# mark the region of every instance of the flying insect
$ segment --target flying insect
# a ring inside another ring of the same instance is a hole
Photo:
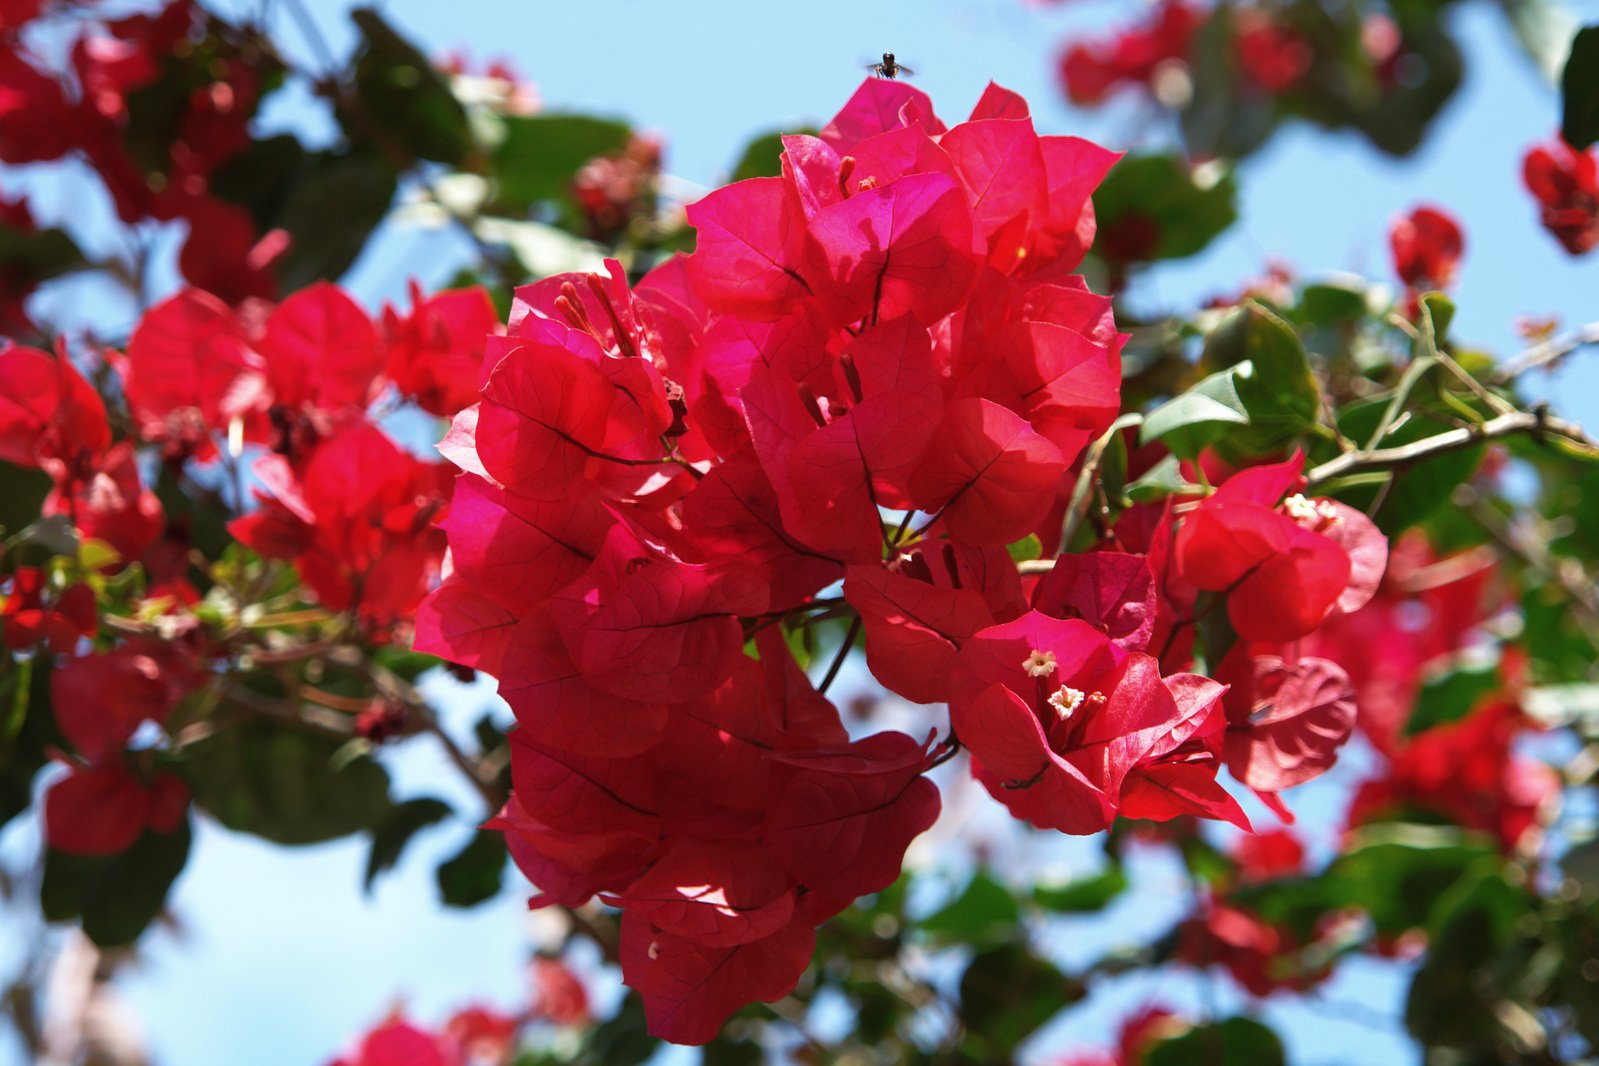
[[[893,80],[902,75],[913,75],[914,71],[896,61],[894,52],[884,52],[881,62],[868,65],[867,69],[875,76]]]

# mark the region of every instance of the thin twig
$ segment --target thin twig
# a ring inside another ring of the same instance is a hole
[[[1487,440],[1528,433],[1562,438],[1574,445],[1599,455],[1599,445],[1589,438],[1578,425],[1555,417],[1540,409],[1531,412],[1515,411],[1495,417],[1479,426],[1462,426],[1404,445],[1386,448],[1368,448],[1338,456],[1310,470],[1306,475],[1309,486],[1313,487],[1341,476],[1362,470],[1399,467]]]
[[[834,658],[817,690],[821,694],[825,695],[837,675],[860,633],[862,626],[862,616],[857,613],[852,620],[843,642]]]
[[[1599,323],[1591,323],[1558,338],[1552,338],[1530,347],[1494,371],[1489,380],[1490,384],[1500,385],[1508,383],[1528,371],[1550,365],[1583,347],[1599,345]]]

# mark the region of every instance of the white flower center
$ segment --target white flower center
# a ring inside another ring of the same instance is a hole
[[[1319,530],[1338,524],[1341,519],[1335,506],[1331,501],[1323,499],[1311,499],[1297,493],[1284,500],[1283,506],[1286,514],[1298,524],[1308,529]]]
[[[1033,649],[1021,665],[1028,675],[1035,678],[1047,677],[1057,670],[1056,655],[1051,651]]]
[[[1064,686],[1048,698],[1048,703],[1055,708],[1057,716],[1063,721],[1067,720],[1072,714],[1087,698],[1087,694],[1081,690]]]

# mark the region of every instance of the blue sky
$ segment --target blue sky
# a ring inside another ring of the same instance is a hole
[[[382,9],[410,37],[437,51],[464,48],[476,61],[505,56],[535,83],[548,109],[620,115],[666,139],[668,170],[696,184],[715,184],[758,132],[825,121],[852,92],[865,64],[887,49],[907,62],[946,119],[962,117],[990,78],[1026,94],[1042,132],[1088,135],[1120,149],[1133,117],[1127,107],[1087,116],[1064,107],[1054,81],[1052,58],[1064,36],[1126,18],[1131,5],[1089,0],[1037,8],[1012,0],[818,0],[803,4],[733,2],[393,0]],[[321,1063],[401,996],[427,1021],[475,998],[508,1005],[524,994],[523,962],[528,946],[520,885],[470,913],[444,912],[434,902],[431,867],[458,846],[466,830],[428,833],[368,899],[358,893],[365,843],[345,842],[294,850],[276,849],[205,823],[174,900],[184,932],[151,936],[147,957],[122,987],[165,1066]],[[1512,44],[1497,9],[1477,1],[1452,12],[1468,50],[1468,80],[1415,159],[1387,161],[1354,136],[1288,129],[1243,170],[1243,222],[1205,256],[1163,270],[1137,295],[1148,306],[1186,307],[1211,294],[1234,291],[1273,255],[1284,256],[1307,275],[1350,269],[1389,281],[1386,227],[1394,216],[1429,200],[1456,212],[1468,231],[1455,335],[1501,353],[1515,349],[1514,316],[1558,314],[1568,326],[1599,319],[1599,256],[1571,261],[1541,229],[1518,177],[1521,152],[1556,128],[1557,98]],[[450,275],[449,244],[430,234],[392,228],[358,262],[350,283],[369,307],[400,296],[409,275],[434,284]],[[1271,1014],[1290,1026],[1294,1062],[1408,1061],[1402,1038],[1285,1005]],[[442,755],[419,738],[392,760],[401,795],[442,792],[472,810]],[[1076,1014],[1050,1035],[1068,1045],[1107,1043],[1121,1012],[1144,1003],[1151,988],[1131,982],[1111,991],[1114,1008]],[[1538,382],[1571,417],[1599,424],[1599,355],[1589,354],[1554,382]],[[1363,964],[1340,978],[1331,998],[1397,1006],[1404,982],[1391,968]],[[67,217],[96,208],[73,182],[40,189],[41,214]],[[350,43],[347,4],[306,0],[337,54]],[[464,729],[490,698],[483,690],[448,689],[447,719]],[[92,292],[55,300],[50,309],[87,323],[106,313]],[[1155,869],[1134,912],[1171,910],[1169,874]],[[292,53],[310,56],[280,0],[267,0]],[[1165,998],[1197,1006],[1200,993],[1190,982]],[[32,829],[11,830],[0,846],[24,849]],[[304,123],[305,107],[291,104],[274,121]],[[1599,4],[1587,0],[1576,9],[1589,22],[1599,18]],[[1080,871],[1086,853],[1069,851],[1061,860]]]

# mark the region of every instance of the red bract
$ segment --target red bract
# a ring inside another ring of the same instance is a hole
[[[1443,289],[1451,286],[1464,248],[1464,237],[1458,222],[1447,212],[1435,206],[1422,206],[1392,222],[1389,236],[1395,271],[1408,287],[1416,290],[1431,288]]]
[[[73,148],[79,133],[79,125],[58,81],[42,72],[29,62],[21,49],[9,42],[0,47],[0,160],[9,163],[28,163],[57,159]]]
[[[909,486],[920,510],[941,513],[942,524],[955,539],[977,546],[999,546],[1021,538],[1045,513],[1067,466],[1058,448],[1015,413],[992,401],[973,397],[952,402]]]
[[[1241,471],[1184,516],[1175,536],[1172,559],[1177,577],[1202,590],[1227,593],[1227,613],[1238,635],[1250,640],[1283,641],[1309,634],[1333,611],[1355,611],[1375,593],[1386,558],[1386,540],[1365,515],[1335,501],[1294,495],[1281,499],[1297,482],[1304,459],[1298,452],[1289,462]]]
[[[866,83],[819,137],[785,137],[781,175],[720,188],[689,208],[697,250],[660,266],[631,290],[618,263],[599,275],[558,275],[519,289],[505,335],[490,337],[480,369],[481,400],[459,412],[439,450],[464,471],[446,524],[455,570],[417,611],[417,646],[494,674],[520,725],[512,736],[514,797],[494,824],[546,903],[580,904],[598,892],[623,909],[623,974],[642,993],[653,1032],[681,1041],[706,1041],[737,1006],[788,992],[808,962],[814,925],[898,877],[907,845],[937,817],[938,792],[923,775],[949,753],[895,732],[849,741],[836,711],[794,662],[783,633],[813,613],[845,610],[818,595],[839,577],[865,628],[870,668],[910,699],[947,700],[965,647],[1027,607],[1008,544],[1031,533],[1066,488],[1066,469],[1119,409],[1120,341],[1108,303],[1071,274],[1092,235],[1090,194],[1117,156],[1080,140],[1037,136],[1020,97],[991,85],[968,122],[947,129],[918,90],[885,80]],[[1130,667],[1105,636],[1078,622],[1103,646],[1130,693],[1110,717],[1137,735],[1069,744],[1097,829],[1106,825],[1123,778],[1142,759],[1180,761],[1214,777],[1213,729],[1173,729],[1178,722],[1214,719],[1214,698],[1179,700],[1143,655]],[[256,535],[292,546],[298,526],[263,518]]]
[[[427,297],[414,281],[411,287],[412,311],[403,318],[394,307],[385,307],[383,319],[387,348],[387,374],[401,392],[431,414],[449,418],[478,399],[478,379],[484,339],[502,328],[487,291],[481,287],[439,292]]]
[[[951,710],[952,726],[972,755],[976,777],[1015,814],[1045,828],[1086,835],[1109,826],[1129,772],[1146,760],[1158,760],[1176,751],[1211,715],[1221,687],[1212,685],[1208,693],[1189,686],[1185,674],[1164,680],[1153,657],[1124,650],[1084,621],[1053,619],[1034,611],[1012,622],[982,630],[964,644],[957,662]],[[1216,762],[1212,756],[1203,770],[1214,780]],[[1161,817],[1154,807],[1140,817]]]
[[[1289,664],[1271,655],[1245,659],[1241,645],[1217,673],[1234,685],[1227,697],[1228,727],[1226,742],[1227,765],[1234,777],[1261,792],[1277,792],[1314,778],[1330,767],[1353,728],[1355,717],[1353,691],[1343,670],[1327,661],[1305,657]]]
[[[176,830],[186,817],[189,794],[187,786],[173,774],[159,773],[145,782],[118,762],[112,761],[77,767],[46,791],[43,810],[46,843],[56,850],[77,855],[114,855],[131,847],[146,830],[165,834]]]
[[[588,994],[583,984],[567,966],[554,959],[539,957],[533,961],[532,975],[534,995],[533,1009],[536,1014],[559,1025],[576,1026],[587,1024],[590,1019]]]
[[[40,646],[57,653],[70,653],[80,638],[93,635],[99,629],[94,590],[81,582],[62,589],[48,588],[46,574],[37,568],[20,566],[12,576],[10,589],[0,610],[5,646],[14,651],[25,651]]]
[[[1038,583],[1032,594],[1032,606],[1043,614],[1063,619],[1080,618],[1102,632],[1129,651],[1144,651],[1153,630],[1157,595],[1146,559],[1143,555],[1103,552],[1064,554],[1056,559],[1053,567]]]
[[[1220,965],[1250,994],[1264,997],[1280,989],[1304,990],[1314,986],[1331,973],[1326,961],[1311,961],[1322,953],[1304,951],[1304,946],[1289,930],[1273,925],[1243,908],[1207,900],[1197,915],[1180,925],[1177,959],[1196,968]]]
[[[324,409],[351,407],[363,410],[371,397],[376,377],[385,362],[376,328],[362,309],[336,286],[321,281],[290,296],[270,312],[257,348],[266,365],[266,376],[277,405],[291,408],[306,405]]]
[[[1507,854],[1536,844],[1536,830],[1561,793],[1560,778],[1549,766],[1513,751],[1514,741],[1532,726],[1516,706],[1501,698],[1490,698],[1463,719],[1426,730],[1400,745],[1385,773],[1363,784],[1351,803],[1347,818],[1351,827],[1386,818],[1418,812],[1443,816],[1464,827],[1492,834]]]
[[[1490,549],[1480,548],[1443,558],[1436,557],[1420,533],[1412,531],[1396,544],[1377,594],[1365,606],[1350,614],[1333,613],[1301,646],[1302,653],[1336,662],[1348,675],[1355,691],[1359,727],[1383,754],[1392,754],[1401,744],[1406,726],[1430,664],[1461,648],[1495,608],[1495,555]]]
[[[96,457],[110,447],[111,435],[103,401],[62,352],[55,355],[7,343],[0,350],[0,459],[24,467],[49,467],[52,473],[72,479],[87,476]]]
[[[229,529],[240,541],[267,556],[293,559],[304,580],[330,610],[355,609],[366,623],[382,628],[410,615],[436,575],[443,551],[443,534],[429,527],[446,495],[445,470],[440,465],[424,463],[405,453],[375,426],[360,421],[317,447],[297,480],[276,456],[257,463],[257,474],[274,489],[256,512],[234,521]]]
[[[1126,30],[1105,39],[1071,45],[1060,59],[1060,75],[1068,96],[1077,104],[1096,104],[1122,85],[1150,85],[1162,63],[1186,61],[1194,35],[1201,23],[1204,13],[1178,0],[1165,0],[1145,24]]]
[[[1293,88],[1309,70],[1314,59],[1314,52],[1304,36],[1293,28],[1273,22],[1269,14],[1261,9],[1244,8],[1236,11],[1237,30],[1236,47],[1239,65],[1249,80],[1267,93],[1281,93]]]
[[[92,761],[100,761],[121,751],[143,721],[164,723],[173,706],[204,677],[172,645],[149,641],[122,644],[110,651],[59,659],[50,677],[51,701],[61,733],[77,752]]]
[[[204,458],[214,450],[208,434],[227,428],[229,422],[257,406],[263,368],[260,358],[251,350],[247,334],[231,310],[214,297],[197,290],[185,290],[148,310],[129,340],[124,386],[129,405],[144,440],[167,444],[185,454],[197,452]]]
[[[1599,245],[1599,159],[1592,148],[1579,152],[1557,137],[1551,144],[1531,148],[1523,159],[1523,182],[1540,205],[1540,220],[1568,253],[1575,256],[1585,254]]]
[[[455,1041],[443,1035],[417,1027],[397,1014],[365,1035],[355,1052],[333,1061],[329,1066],[462,1066],[463,1060]]]
[[[82,537],[106,542],[124,562],[138,559],[161,533],[164,525],[164,509],[154,493],[143,487],[132,442],[124,440],[95,458],[93,466],[75,478],[58,474],[56,487],[44,501],[43,513],[47,515],[65,515],[73,521]]]
[[[702,1044],[712,1039],[732,1012],[752,1001],[774,1002],[790,992],[810,962],[816,938],[809,918],[798,916],[771,936],[751,942],[718,948],[659,930],[635,910],[624,912],[621,965],[625,984],[641,993],[651,1033],[679,1043]]]

